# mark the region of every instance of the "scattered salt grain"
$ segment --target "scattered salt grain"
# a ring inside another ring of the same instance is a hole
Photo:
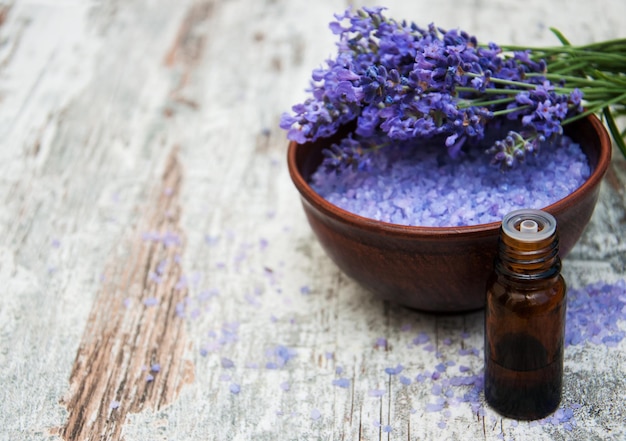
[[[626,280],[621,280],[613,284],[601,282],[589,285],[581,289],[570,289],[568,292],[565,345],[577,345],[587,342],[598,345],[603,344],[610,347],[615,346],[626,337],[626,333],[619,327],[618,322],[626,320]]]
[[[115,409],[119,408],[121,403],[119,401],[115,400],[112,400],[110,404],[110,409]]]
[[[420,332],[413,340],[413,344],[418,345],[420,345],[426,343],[430,341],[430,339],[429,335],[424,332]]]
[[[295,350],[286,347],[281,345],[279,345],[266,351],[266,356],[271,359],[266,364],[266,369],[277,369],[281,368],[285,366],[289,360],[293,359],[296,355]]]
[[[312,409],[310,414],[310,418],[315,421],[320,419],[321,417],[321,413],[317,408],[313,408],[315,409]]]
[[[385,368],[385,373],[387,373],[389,375],[396,375],[402,372],[404,368],[403,367],[401,364],[399,364],[394,368]]]
[[[385,391],[381,389],[373,389],[368,391],[368,395],[371,397],[382,397],[385,393]]]
[[[239,394],[241,390],[240,385],[236,384],[237,383],[232,383],[229,387],[230,392],[235,395]]]
[[[411,385],[412,382],[410,378],[404,376],[400,376],[399,379],[400,383],[406,386]]]
[[[225,357],[222,357],[221,360],[221,365],[222,367],[227,369],[232,368],[235,366],[233,361]]]
[[[144,299],[143,304],[148,307],[152,307],[158,305],[159,302],[157,298],[153,297],[149,297],[149,298]]]
[[[435,403],[428,403],[426,406],[426,412],[438,412],[442,410],[444,406],[444,402],[439,402]]]
[[[350,386],[350,380],[346,378],[337,378],[339,379],[334,379],[332,382],[333,385],[342,388],[349,388]]]

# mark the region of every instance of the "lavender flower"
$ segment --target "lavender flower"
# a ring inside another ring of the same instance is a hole
[[[494,43],[480,45],[476,38],[461,30],[445,30],[432,25],[422,29],[413,23],[399,22],[384,16],[382,6],[338,13],[329,28],[339,37],[336,57],[326,61],[326,67],[313,70],[309,98],[282,116],[280,125],[287,133],[288,139],[303,143],[334,135],[343,127],[353,127],[348,136],[325,152],[324,167],[331,170],[349,166],[356,170],[367,168],[364,151],[377,150],[398,140],[439,139],[451,157],[461,156],[471,149],[489,142],[490,147],[484,150],[493,156],[493,163],[507,169],[520,164],[528,154],[536,155],[541,142],[561,134],[563,125],[583,115],[582,102],[586,82],[573,81],[573,87],[566,85],[572,75],[549,76],[547,62],[530,50],[522,48],[503,49]],[[489,125],[498,128],[503,124],[514,127],[503,139],[490,139],[486,130]],[[621,100],[626,101],[623,89],[618,88]],[[540,55],[551,55],[544,51]]]

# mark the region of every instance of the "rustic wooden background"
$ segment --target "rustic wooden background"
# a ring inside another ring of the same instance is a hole
[[[310,71],[335,50],[327,25],[333,13],[373,2],[317,0],[100,0],[0,0],[0,6],[0,440],[180,440],[533,439],[626,439],[626,341],[613,348],[587,344],[567,349],[564,404],[581,403],[572,431],[562,425],[519,423],[501,418],[487,408],[483,415],[462,402],[447,416],[426,409],[432,399],[430,384],[413,381],[418,374],[433,370],[442,359],[466,365],[476,375],[482,370],[482,312],[447,317],[422,314],[379,301],[336,270],[311,234],[286,171],[286,137],[277,127],[281,112],[303,98]],[[519,44],[557,44],[547,28],[555,25],[576,44],[625,36],[626,1],[387,0],[390,16],[466,29],[485,40]],[[616,158],[605,181],[598,207],[584,237],[564,263],[564,273],[571,287],[623,278],[626,266],[626,164]],[[384,372],[401,364],[411,386]],[[417,335],[431,339],[432,353],[411,343]]]

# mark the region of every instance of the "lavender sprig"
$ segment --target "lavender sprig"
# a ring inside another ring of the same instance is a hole
[[[423,29],[413,23],[401,22],[383,16],[381,6],[336,14],[329,28],[339,36],[337,57],[326,61],[326,67],[313,71],[309,97],[304,103],[294,106],[292,114],[284,113],[280,126],[288,131],[288,138],[303,143],[335,134],[344,125],[353,122],[355,127],[353,136],[326,152],[325,166],[332,169],[343,166],[364,167],[362,153],[393,141],[441,137],[449,155],[456,158],[485,139],[486,127],[499,125],[504,121],[516,121],[519,128],[493,143],[486,151],[493,155],[493,162],[504,168],[513,167],[522,162],[527,154],[537,154],[540,143],[562,133],[562,126],[586,114],[583,110],[583,97],[600,102],[602,96],[585,71],[585,81],[573,82],[562,53],[573,54],[581,62],[583,56],[566,48],[555,57],[554,53],[507,47],[506,51],[495,44],[481,45],[476,38],[463,31],[441,29],[431,25]],[[561,63],[561,71],[550,72],[549,61]],[[626,101],[626,97],[616,97],[617,101]]]

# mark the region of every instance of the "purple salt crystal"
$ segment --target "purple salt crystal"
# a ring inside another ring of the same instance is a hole
[[[430,337],[426,334],[427,333],[421,332],[413,339],[413,343],[416,345],[418,345],[426,343],[430,341]]]
[[[436,383],[432,386],[431,390],[431,394],[436,396],[441,395],[442,391],[442,387],[440,384]]]
[[[400,383],[406,386],[410,385],[412,382],[410,378],[404,376],[400,376],[399,379]]]
[[[318,409],[314,408],[315,409],[312,409],[310,414],[310,418],[315,421],[320,419],[321,417],[321,413]]]
[[[350,385],[350,380],[346,378],[340,378],[332,381],[332,384],[335,386],[342,388],[348,388]]]
[[[158,305],[159,302],[157,298],[153,297],[149,297],[149,298],[144,299],[143,304],[148,307],[152,307]]]
[[[438,402],[436,403],[428,403],[426,406],[426,412],[439,412],[443,409],[444,405],[444,403],[442,402]]]
[[[162,280],[162,277],[161,277],[154,272],[150,271],[148,275],[148,279],[151,281],[155,282],[156,284],[160,284]]]
[[[221,360],[221,366],[224,368],[229,369],[227,368],[232,368],[235,366],[233,361],[225,357],[222,357]]]
[[[183,318],[185,317],[185,312],[186,306],[184,302],[179,302],[176,304],[175,311],[177,316]]]
[[[389,375],[396,375],[403,371],[403,366],[400,364],[399,364],[394,368],[385,368],[385,372]]]
[[[445,155],[440,155],[440,145],[423,145],[413,149],[396,143],[392,146],[367,156],[368,168],[355,173],[349,168],[341,172],[330,174],[321,168],[312,176],[312,186],[321,195],[333,204],[364,217],[405,225],[436,226],[458,226],[499,221],[503,214],[517,208],[536,208],[542,208],[564,197],[580,186],[589,175],[589,168],[581,148],[572,142],[567,149],[557,145],[542,145],[540,158],[527,157],[526,164],[504,173],[489,164],[491,157],[479,154],[456,161]],[[415,198],[414,194],[426,195],[422,198]],[[568,178],[557,180],[556,176]]]
[[[232,383],[229,387],[230,392],[235,395],[239,394],[241,390],[241,389],[239,385],[235,383]]]
[[[385,391],[381,389],[373,389],[368,391],[368,395],[371,397],[382,397],[385,393]]]

